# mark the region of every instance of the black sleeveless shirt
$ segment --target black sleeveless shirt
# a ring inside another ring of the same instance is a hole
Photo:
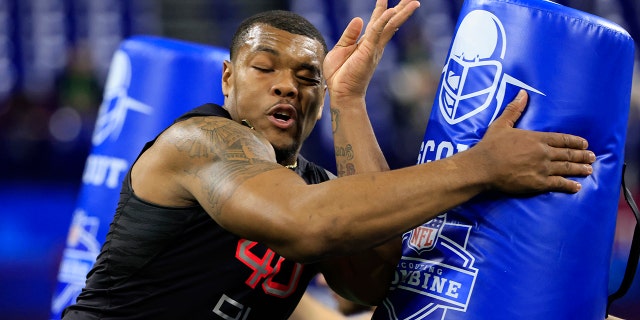
[[[129,171],[124,180],[117,209],[105,242],[94,266],[87,276],[86,285],[77,299],[76,303],[65,310],[64,319],[287,319],[295,308],[311,279],[319,271],[312,265],[304,265],[285,259],[264,245],[243,239],[223,229],[199,206],[180,208],[164,207],[149,203],[137,197],[132,191]],[[310,185],[331,179],[327,171],[299,156],[296,171]],[[218,116],[231,118],[221,106],[206,104],[188,112],[175,121],[179,121],[196,116]],[[146,144],[140,155],[153,144],[154,140]]]

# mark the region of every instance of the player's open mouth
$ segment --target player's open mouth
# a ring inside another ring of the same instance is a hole
[[[287,129],[291,127],[295,122],[297,115],[296,109],[292,106],[288,104],[279,104],[271,109],[268,117],[271,122],[276,126],[283,129]]]

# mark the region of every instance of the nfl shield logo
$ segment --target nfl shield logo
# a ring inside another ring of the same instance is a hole
[[[439,235],[446,220],[446,215],[441,215],[412,230],[408,240],[408,245],[419,254],[425,251],[429,251],[433,249],[437,241]]]

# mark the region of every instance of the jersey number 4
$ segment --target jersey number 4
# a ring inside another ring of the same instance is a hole
[[[253,270],[253,274],[244,282],[249,286],[254,289],[258,284],[262,282],[262,287],[265,293],[276,297],[285,298],[295,292],[302,274],[303,264],[295,263],[293,267],[287,284],[278,283],[273,279],[280,271],[281,265],[285,259],[278,256],[278,259],[274,267],[272,267],[272,260],[278,255],[268,247],[262,258],[255,255],[251,250],[257,243],[249,240],[241,239],[238,243],[236,253],[236,258]]]

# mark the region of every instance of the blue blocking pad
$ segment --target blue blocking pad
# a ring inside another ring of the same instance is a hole
[[[469,0],[463,5],[418,157],[418,163],[436,161],[473,147],[482,137],[486,130],[522,88],[529,92],[529,105],[515,127],[523,129],[573,134],[586,138],[597,157],[592,176],[570,178],[581,183],[583,188],[578,194],[548,193],[525,197],[513,197],[499,193],[482,194],[403,235],[403,253],[388,297],[376,311],[374,319],[506,319],[532,320],[547,319],[603,319],[606,311],[609,268],[615,229],[630,100],[635,43],[626,32],[618,26],[601,18],[547,1],[535,0]]]
[[[204,103],[224,103],[221,86],[223,61],[228,58],[228,50],[220,48],[158,37],[137,36],[123,41],[113,56],[92,140],[92,150],[86,161],[82,183],[61,263],[51,308],[52,319],[59,319],[64,308],[73,303],[84,286],[87,273],[92,267],[104,241],[117,206],[122,180],[146,142],[151,140],[183,113]]]

